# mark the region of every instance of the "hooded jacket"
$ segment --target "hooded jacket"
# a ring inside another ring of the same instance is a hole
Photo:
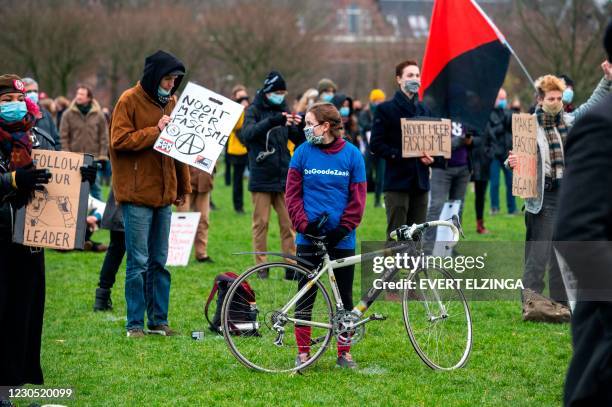
[[[186,165],[156,151],[152,148],[161,132],[157,126],[162,115],[170,115],[176,103],[176,99],[172,96],[165,105],[157,99],[157,90],[161,80],[164,76],[176,71],[185,72],[183,64],[174,56],[159,50],[158,52],[146,58],[143,77],[136,85],[122,94],[114,109],[111,123],[110,154],[113,171],[113,189],[116,200],[122,203],[130,203],[152,207],[162,207],[173,203],[177,197],[191,192],[189,171]],[[181,82],[182,76],[178,76],[170,95],[173,95]]]
[[[262,92],[258,91],[253,102],[246,111],[244,122],[241,133],[241,137],[247,147],[248,153],[250,174],[249,181],[249,192],[284,192],[289,164],[291,158],[287,143],[289,139],[297,146],[304,141],[303,127],[293,126],[285,126],[286,121],[282,113],[288,111],[284,102],[279,105],[273,105],[268,102]],[[273,153],[260,155],[259,154],[268,151]]]

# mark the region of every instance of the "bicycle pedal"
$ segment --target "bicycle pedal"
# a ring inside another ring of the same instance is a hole
[[[385,315],[376,313],[369,318],[372,320],[378,320],[383,321],[381,320],[385,320],[388,318]]]

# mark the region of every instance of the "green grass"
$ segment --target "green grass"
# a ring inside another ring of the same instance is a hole
[[[47,293],[42,352],[45,387],[73,387],[76,394],[73,400],[57,401],[61,404],[82,406],[233,405],[240,403],[259,405],[560,405],[565,371],[572,351],[568,325],[522,323],[519,301],[473,302],[474,344],[471,358],[465,368],[451,372],[433,372],[422,363],[412,348],[402,324],[400,303],[378,302],[371,311],[388,314],[388,321],[369,323],[365,339],[354,347],[352,352],[359,365],[358,371],[341,371],[334,368],[335,351],[330,350],[304,375],[269,375],[248,370],[233,358],[222,338],[207,331],[202,310],[216,274],[226,271],[240,272],[253,264],[251,256],[233,256],[232,252],[251,250],[250,215],[236,217],[231,207],[230,190],[218,176],[212,197],[220,209],[211,213],[209,254],[216,260],[212,265],[200,265],[192,261],[188,267],[172,268],[172,285],[170,305],[170,324],[183,334],[174,338],[148,337],[141,340],[129,340],[125,335],[124,266],[120,272],[113,293],[114,311],[109,313],[92,313],[94,292],[103,255],[77,252],[63,254],[47,250],[46,259]],[[464,219],[466,240],[524,240],[524,224],[522,216],[510,217],[506,215],[487,217],[487,225],[494,233],[482,237],[475,233],[473,194],[469,188]],[[357,236],[359,241],[384,239],[385,209],[373,207],[373,195],[368,195],[366,214]],[[279,235],[276,218],[273,214],[269,236],[269,249],[279,250]],[[204,341],[194,341],[189,337],[192,330],[206,330]],[[98,240],[107,241],[109,235],[104,231],[96,234]],[[251,212],[250,197],[246,192],[247,212]],[[356,282],[355,297],[359,298],[359,288]]]

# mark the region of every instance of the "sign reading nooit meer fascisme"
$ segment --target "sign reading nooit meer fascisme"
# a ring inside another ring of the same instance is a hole
[[[402,158],[421,157],[425,153],[431,156],[442,156],[449,160],[452,154],[451,137],[451,121],[448,119],[409,119],[401,118],[402,137]]]

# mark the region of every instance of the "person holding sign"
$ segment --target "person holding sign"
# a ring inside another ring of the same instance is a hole
[[[526,246],[525,251],[525,266],[523,278],[523,284],[526,290],[523,294],[523,320],[539,320],[543,310],[529,305],[536,303],[529,300],[534,292],[537,296],[543,292],[546,266],[550,265],[549,276],[549,289],[554,308],[558,311],[559,321],[569,321],[569,311],[566,305],[567,297],[557,261],[552,250],[552,239],[554,222],[557,211],[558,192],[562,181],[565,167],[564,150],[567,133],[574,122],[608,94],[612,86],[612,65],[604,61],[602,65],[605,76],[594,91],[589,100],[571,113],[564,113],[562,98],[566,85],[562,80],[552,75],[541,76],[536,82],[538,104],[534,113],[537,120],[536,137],[536,145],[532,148],[537,156],[537,164],[535,169],[537,185],[535,197],[525,199]],[[518,168],[519,157],[511,150],[505,165],[514,170]],[[551,309],[547,305],[546,310]]]
[[[405,224],[420,223],[424,222],[427,214],[428,194],[430,187],[428,166],[434,162],[434,158],[424,153],[422,157],[410,158],[402,158],[402,150],[403,136],[401,119],[432,116],[429,109],[418,100],[418,92],[420,85],[420,69],[415,61],[404,61],[396,66],[396,81],[399,88],[392,100],[379,104],[374,114],[370,144],[371,151],[376,156],[384,159],[386,163],[384,178],[384,197],[387,219],[387,238],[392,231]]]
[[[47,170],[36,169],[32,157],[32,144],[31,133],[37,119],[41,117],[37,105],[25,97],[25,86],[17,75],[8,74],[0,76],[0,277],[0,326],[4,327],[0,339],[0,386],[21,386],[27,383],[43,384],[43,376],[40,361],[41,340],[45,297],[45,276],[44,253],[42,249],[29,247],[12,242],[16,210],[24,206],[33,198],[35,191],[49,182],[51,175]],[[0,402],[5,396],[0,393]]]
[[[136,338],[144,336],[144,314],[146,308],[147,312],[149,333],[164,335],[173,335],[174,331],[168,327],[168,314],[171,274],[165,267],[168,254],[168,243],[171,219],[171,204],[179,205],[183,203],[185,194],[191,193],[190,177],[187,165],[154,150],[153,147],[161,132],[171,120],[169,116],[176,102],[173,94],[178,88],[185,73],[185,67],[176,57],[162,50],[146,58],[142,79],[133,87],[124,92],[114,108],[111,126],[110,153],[113,171],[113,192],[123,211],[127,257],[126,280],[127,336]]]
[[[278,214],[282,249],[284,253],[295,255],[294,233],[285,203],[285,189],[289,162],[291,158],[287,145],[288,139],[298,146],[304,139],[302,120],[298,114],[289,113],[285,104],[286,84],[280,73],[273,71],[267,75],[262,88],[258,90],[253,102],[246,111],[241,136],[248,150],[250,174],[249,183],[254,208],[252,229],[254,251],[264,253],[267,249],[267,236],[270,210],[272,206]],[[260,254],[254,256],[257,264],[265,262],[267,256]]]
[[[342,138],[343,123],[339,112],[331,103],[316,103],[308,111],[305,117],[306,126],[304,130],[308,141],[297,148],[291,160],[287,182],[286,203],[292,222],[297,232],[297,252],[299,257],[316,264],[321,262],[322,256],[305,234],[317,236],[326,235],[326,246],[332,259],[347,257],[355,255],[356,229],[360,223],[365,209],[366,188],[365,164],[360,152],[356,147]],[[335,275],[344,307],[348,311],[353,309],[352,292],[354,265],[340,269]],[[308,361],[311,341],[311,328],[304,326],[296,326],[295,333],[299,352],[296,362],[299,365]],[[301,314],[303,319],[310,319],[316,294],[316,289],[296,305],[296,316]],[[338,343],[338,355],[337,364],[342,367],[357,367],[349,352],[350,345]],[[298,284],[299,290],[308,282],[301,278]],[[328,216],[327,221],[321,225],[321,218]]]

